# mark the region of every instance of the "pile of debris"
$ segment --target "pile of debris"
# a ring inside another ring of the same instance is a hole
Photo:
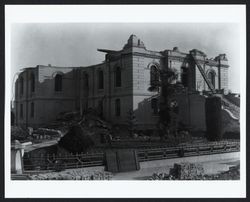
[[[89,128],[92,129],[100,128],[109,130],[111,129],[111,125],[107,122],[100,118],[98,111],[91,108],[90,108],[84,112],[80,122],[81,125]]]
[[[238,164],[238,165],[230,167],[229,166],[229,170],[227,171],[222,172],[218,174],[210,175],[206,175],[202,178],[205,180],[240,180],[240,164]]]
[[[112,177],[112,173],[104,171],[97,171],[99,170],[94,171],[90,171],[83,169],[79,169],[77,170],[71,170],[59,172],[54,172],[41,174],[31,175],[29,177],[30,180],[110,180]]]
[[[150,179],[151,180],[198,180],[203,179],[204,173],[204,169],[202,165],[200,164],[190,163],[186,163],[185,162],[178,164],[174,164],[174,167],[170,169],[169,174],[165,173],[154,173]]]
[[[22,141],[27,141],[25,140],[29,139],[29,132],[26,130],[20,127],[16,126],[11,126],[11,141],[17,140]]]
[[[59,121],[67,123],[69,122],[78,121],[81,119],[80,113],[77,111],[71,111],[69,112],[63,112],[59,113],[56,119]]]
[[[85,111],[81,120],[79,123],[83,128],[89,132],[94,140],[95,144],[105,143],[109,142],[112,138],[111,133],[111,124],[105,121],[101,118],[100,117],[98,111],[90,108],[86,111]]]
[[[111,127],[111,125],[106,122],[101,118],[100,117],[99,113],[97,110],[90,108],[88,108],[88,109],[84,111],[82,115],[81,115],[79,111],[63,112],[62,112],[57,116],[56,121],[53,122],[45,126],[48,128],[59,129],[68,128],[74,125],[79,124],[85,127],[91,128],[96,127],[108,129],[112,128]]]
[[[98,146],[104,143],[106,143],[112,139],[111,132],[111,125],[106,122],[98,116],[98,112],[96,110],[90,109],[83,114],[83,115],[80,121],[74,123],[70,122],[68,132],[61,138],[58,145],[64,148],[70,152],[75,153],[85,152],[89,149],[95,146]],[[73,120],[77,120],[77,118],[73,118]]]
[[[46,128],[39,128],[37,129],[36,129],[32,132],[32,136],[37,139],[41,137],[43,138],[41,139],[50,139],[59,138],[63,136],[62,132],[59,130],[52,129]]]
[[[84,153],[90,149],[96,148],[100,146],[102,147],[104,143],[109,143],[112,138],[111,133],[111,125],[105,121],[101,118],[96,110],[92,109],[88,109],[80,116],[79,112],[68,112],[62,113],[58,116],[57,121],[52,123],[48,125],[45,125],[40,128],[36,129],[32,129],[30,137],[33,138],[33,142],[37,142],[45,140],[59,139],[58,145],[57,149],[64,150],[64,153]],[[24,133],[25,131],[18,132],[22,129],[17,127],[16,132],[11,133],[15,135],[10,136],[14,139],[21,139],[16,137],[16,136]],[[27,131],[27,135],[21,135],[25,137],[30,134]]]
[[[168,175],[170,174],[164,173],[155,173],[148,179],[151,180],[174,180],[173,177],[173,176]]]
[[[228,171],[222,172],[218,174],[216,174],[208,175],[204,174],[204,169],[202,165],[201,164],[187,163],[182,163],[180,164],[174,164],[174,167],[170,169],[169,173],[155,173],[148,179],[151,180],[239,180],[240,178],[240,165],[238,165],[230,167]]]
[[[42,128],[46,128],[51,129],[60,130],[63,134],[67,132],[70,126],[74,125],[80,121],[81,121],[81,117],[82,118],[79,112],[77,111],[71,111],[69,112],[63,112],[59,113],[55,121],[52,122],[48,124],[42,126]]]
[[[170,169],[169,175],[173,176],[174,179],[183,180],[195,180],[200,179],[203,177],[204,173],[204,169],[202,165],[201,164],[189,163],[182,163],[178,164],[174,164],[174,167]]]
[[[95,142],[92,136],[92,133],[87,130],[80,125],[76,125],[71,127],[66,135],[63,136],[58,143],[59,146],[65,149],[70,152],[75,153],[85,152],[90,148],[94,146]]]

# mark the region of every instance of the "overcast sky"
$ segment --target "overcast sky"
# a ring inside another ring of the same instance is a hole
[[[229,61],[229,88],[234,92],[240,92],[240,72],[238,59],[240,54],[239,47],[239,30],[237,24],[227,24],[215,23],[211,24],[205,23],[200,24],[178,23],[112,23],[47,23],[23,24],[13,24],[11,32],[11,58],[12,76],[13,80],[16,72],[23,68],[35,66],[39,64],[44,65],[50,64],[54,66],[86,66],[96,64],[101,62],[105,59],[105,54],[97,51],[97,47],[107,49],[118,50],[122,49],[130,35],[134,34],[143,41],[148,50],[161,51],[167,49],[171,49],[176,46],[183,52],[187,52],[192,49],[196,48],[206,53],[209,59],[221,53],[226,53]]]

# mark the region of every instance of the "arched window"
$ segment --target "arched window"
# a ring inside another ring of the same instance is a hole
[[[98,72],[98,87],[99,89],[103,89],[104,83],[104,77],[103,72],[104,71],[100,70]]]
[[[120,116],[121,112],[120,99],[116,99],[115,102],[115,114],[116,116]]]
[[[55,76],[55,91],[58,91],[56,92],[61,91],[62,91],[62,75],[58,74]]]
[[[98,111],[101,118],[103,117],[103,100],[99,100],[98,103]]]
[[[119,67],[118,66],[115,70],[115,87],[121,87],[121,68]]]
[[[34,92],[35,90],[35,77],[34,73],[31,73],[31,92]]]
[[[208,73],[208,78],[213,86],[215,87],[215,73],[211,71]]]
[[[159,72],[156,66],[154,65],[152,65],[150,69],[150,84],[151,86],[155,86],[158,85],[159,81]]]
[[[87,73],[84,73],[84,79],[83,77],[84,82],[83,80],[84,88],[88,89],[89,87],[89,77]]]
[[[35,113],[34,107],[34,103],[32,101],[31,106],[31,108],[30,115],[32,119],[34,116],[34,111]]]
[[[158,114],[158,110],[159,108],[158,103],[158,99],[157,98],[153,98],[151,101],[151,107],[153,110],[153,114]]]
[[[20,104],[20,117],[22,120],[23,116],[23,104]]]
[[[24,89],[24,80],[22,76],[20,79],[20,95],[23,95]]]

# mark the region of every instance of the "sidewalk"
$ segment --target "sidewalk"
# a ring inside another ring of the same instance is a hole
[[[170,168],[172,168],[174,164],[175,163],[186,162],[195,163],[199,163],[203,164],[204,168],[205,174],[215,174],[224,171],[228,170],[231,166],[239,164],[240,160],[240,152],[232,152],[234,153],[217,154],[213,155],[209,155],[190,157],[179,158],[153,161],[143,162],[140,163],[140,168],[142,168],[138,171],[135,171],[118,173],[114,173],[112,179],[113,180],[144,180],[146,179],[154,173],[158,173],[162,172],[169,173]]]

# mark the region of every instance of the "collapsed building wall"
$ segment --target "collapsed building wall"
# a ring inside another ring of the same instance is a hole
[[[122,50],[117,51],[111,50],[99,49],[99,51],[106,53],[104,62],[96,65],[85,67],[58,67],[49,65],[47,66],[39,65],[36,67],[24,69],[16,82],[15,109],[16,124],[21,125],[34,127],[51,122],[62,112],[71,111],[80,111],[81,113],[88,108],[94,108],[99,110],[102,117],[106,120],[116,124],[126,124],[128,117],[128,112],[132,109],[135,113],[137,123],[139,128],[144,129],[155,128],[159,118],[159,91],[150,91],[149,88],[152,82],[155,78],[152,74],[154,69],[158,71],[162,69],[171,68],[177,71],[177,81],[183,84],[188,93],[179,98],[180,105],[179,116],[181,122],[188,124],[195,130],[205,130],[204,102],[204,98],[196,92],[209,90],[209,89],[200,71],[195,63],[190,56],[191,52],[196,57],[204,72],[214,85],[217,90],[227,90],[228,74],[228,62],[225,54],[221,54],[213,59],[208,59],[204,53],[198,50],[194,49],[187,53],[183,53],[176,46],[172,50],[156,51],[147,50],[143,42],[136,35],[131,35]],[[34,74],[34,80],[35,86],[32,92],[32,74]],[[57,79],[60,84],[55,84]]]

